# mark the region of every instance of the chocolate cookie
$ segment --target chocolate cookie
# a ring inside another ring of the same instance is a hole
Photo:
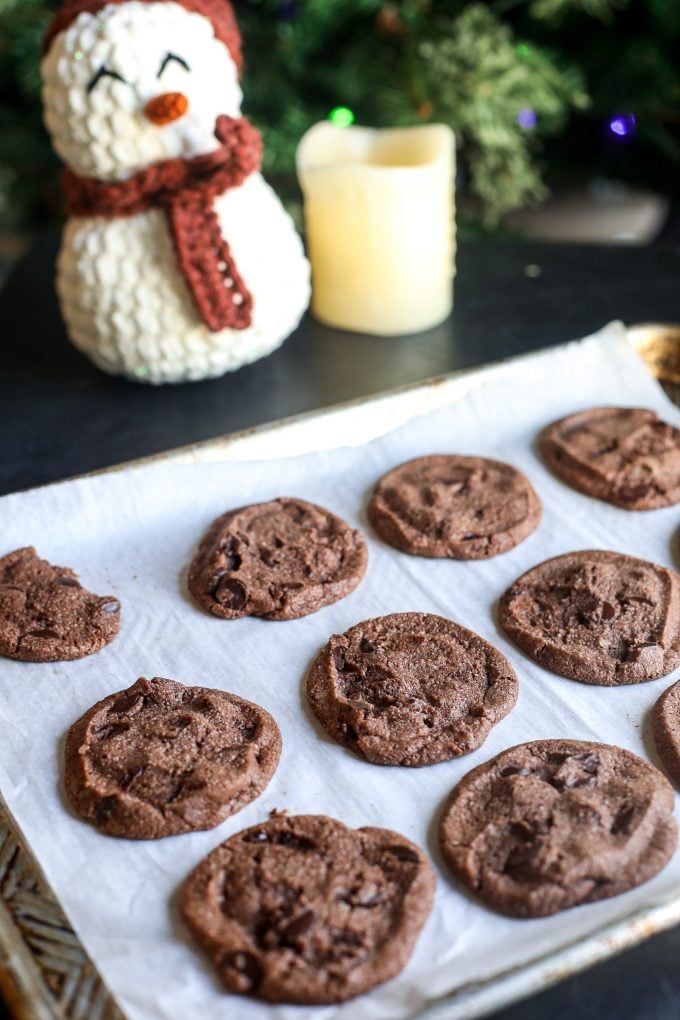
[[[304,1004],[331,1004],[350,999],[397,975],[404,968],[431,908],[435,883],[433,871],[423,851],[396,832],[375,828],[350,829],[338,821],[322,816],[275,817],[263,824],[238,833],[213,851],[189,876],[182,887],[180,909],[185,920],[230,991],[268,1001]]]
[[[311,708],[329,736],[372,763],[396,765],[421,766],[448,760],[475,750],[483,743],[493,726],[509,713],[517,700],[518,686],[516,675],[504,656],[480,637],[443,617],[418,613],[399,613],[363,622],[342,634],[333,636],[313,663],[308,677],[307,692]]]
[[[469,772],[454,789],[445,806],[440,825],[440,845],[444,859],[462,883],[489,906],[505,914],[519,918],[542,917],[578,905],[615,896],[646,882],[665,866],[677,846],[677,827],[673,818],[674,798],[671,786],[659,771],[626,749],[595,743],[561,739],[536,741],[511,748]]]
[[[65,751],[65,783],[68,796],[77,813],[105,834],[145,840],[212,828],[256,798],[264,790],[277,768],[281,750],[281,735],[273,718],[263,708],[227,692],[201,687],[188,687],[169,680],[140,678],[133,686],[99,701],[69,729]]]
[[[363,578],[367,563],[367,551],[362,535],[325,509],[299,499],[281,498],[275,500],[230,511],[216,520],[202,541],[190,568],[188,586],[197,601],[212,614],[228,619],[235,619],[250,615],[272,620],[289,620],[307,615],[350,594]]]
[[[653,729],[656,747],[659,755],[665,767],[676,785],[680,786],[680,680],[662,694],[655,705],[653,712]]]
[[[543,666],[559,674],[585,683],[611,685],[638,683],[670,674],[680,663],[680,576],[670,569],[618,553],[599,551],[572,552],[546,561],[523,574],[500,598],[498,616],[500,626],[521,649]]]
[[[35,662],[52,662],[78,659],[98,651],[118,635],[120,623],[120,603],[112,596],[97,596],[82,587],[72,569],[54,566],[39,558],[33,547],[16,550],[0,558],[0,655],[14,659]]]
[[[539,446],[546,463],[563,482],[586,494],[630,510],[645,510],[668,506],[680,502],[680,430],[664,422],[650,409],[603,407],[589,410],[568,416],[546,427],[539,436]]]
[[[378,482],[367,509],[369,519],[376,531],[387,543],[406,553],[430,557],[464,559],[483,559],[508,551],[522,541],[537,528],[541,518],[541,503],[529,482],[516,468],[502,462],[475,457],[432,455],[411,460],[390,471]]]

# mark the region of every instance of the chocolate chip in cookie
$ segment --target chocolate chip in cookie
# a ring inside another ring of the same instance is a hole
[[[228,619],[236,619],[251,615],[271,620],[289,620],[307,615],[350,594],[363,578],[367,563],[367,550],[362,535],[326,509],[298,499],[282,498],[230,511],[215,521],[202,541],[189,570],[188,588],[199,603],[212,614]]]
[[[411,460],[391,470],[377,484],[367,509],[369,519],[378,534],[389,544],[406,553],[429,557],[463,559],[483,559],[508,551],[526,538],[538,527],[541,517],[541,503],[526,477],[509,464],[484,458],[447,455],[431,455]]]
[[[400,613],[362,622],[343,634],[333,635],[311,667],[307,684],[308,701],[324,729],[333,739],[374,764],[423,766],[445,761],[473,751],[483,743],[493,726],[513,710],[519,689],[515,672],[503,655],[476,634],[443,617],[419,613]]]
[[[0,655],[14,659],[35,662],[53,662],[79,659],[100,650],[118,635],[120,624],[120,602],[112,596],[98,596],[84,589],[72,569],[52,565],[39,558],[34,548],[28,547],[14,551],[0,558]]]
[[[311,1005],[338,1003],[363,993],[397,975],[407,963],[432,904],[435,882],[433,870],[421,849],[397,833],[379,828],[349,829],[340,822],[324,816],[282,816],[241,832],[221,844],[189,876],[182,887],[180,907],[184,919],[230,991],[268,1001]]]
[[[564,676],[586,683],[612,686],[637,683],[668,675],[680,664],[680,576],[668,568],[618,553],[603,551],[572,552],[546,561],[528,571],[512,584],[499,601],[498,619],[501,627],[522,650],[541,665]]]
[[[546,427],[539,436],[539,446],[544,460],[560,479],[581,492],[629,510],[647,510],[673,505],[680,502],[680,430],[661,420],[654,411],[637,408],[600,407],[570,415]]]
[[[70,802],[79,815],[107,835],[147,840],[214,827],[255,799],[268,784],[277,767],[281,751],[281,735],[273,718],[259,706],[222,690],[186,686],[168,679],[140,679],[130,688],[111,695],[94,705],[69,731],[65,751],[65,785]]]
[[[580,904],[590,903],[623,893],[647,881],[666,865],[677,845],[677,827],[673,817],[674,797],[671,786],[659,771],[626,749],[595,743],[561,739],[536,741],[511,748],[469,772],[454,789],[445,806],[440,825],[440,847],[445,860],[458,879],[487,905],[507,915],[520,918],[543,917]]]

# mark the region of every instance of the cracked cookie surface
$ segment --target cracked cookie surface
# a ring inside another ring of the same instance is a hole
[[[622,554],[604,551],[584,551],[570,553],[545,561],[518,578],[499,600],[498,618],[500,626],[522,650],[541,665],[564,676],[586,683],[611,686],[643,682],[669,674],[680,664],[680,576],[670,569]]]
[[[653,730],[656,748],[663,764],[676,785],[680,788],[680,680],[664,692],[655,704],[652,715]]]
[[[568,416],[546,427],[539,436],[539,448],[546,463],[560,479],[581,492],[629,510],[648,510],[680,503],[680,430],[661,420],[654,411],[638,408],[601,407]]]
[[[215,521],[203,539],[189,569],[188,587],[198,602],[212,614],[229,620],[251,615],[271,620],[289,620],[307,615],[350,594],[363,578],[367,563],[366,545],[359,531],[353,530],[342,520],[323,508],[299,499],[282,498],[229,511]]]
[[[517,676],[504,656],[479,636],[445,618],[430,614],[400,613],[365,621],[330,639],[311,667],[307,683],[308,699],[317,719],[334,740],[371,762],[379,764],[422,766],[448,760],[478,749],[490,731],[515,706],[518,690]]]
[[[541,503],[526,477],[509,464],[484,458],[447,455],[433,455],[414,459],[398,466],[382,477],[376,486],[367,509],[369,520],[378,534],[389,544],[405,553],[438,558],[482,559],[506,552],[521,542],[536,529],[541,519]]]
[[[670,784],[659,771],[629,751],[609,745],[560,739],[536,741],[511,748],[471,771],[455,787],[444,808],[439,831],[440,846],[446,863],[469,890],[497,911],[519,918],[546,916],[574,906],[616,896],[650,879],[666,865],[677,845],[677,827],[673,817],[674,795]]]
[[[65,785],[70,802],[78,814],[104,834],[139,839],[150,839],[215,827],[254,799],[264,790],[277,768],[281,750],[281,737],[274,719],[260,706],[220,690],[186,686],[170,680],[140,678],[135,684],[98,702],[68,730],[65,752]]]
[[[408,960],[431,908],[435,885],[434,872],[423,850],[393,831],[375,828],[350,829],[340,822],[324,816],[278,816],[235,835],[218,847],[189,876],[182,887],[180,909],[186,922],[230,991],[274,1002],[317,1004],[341,1002],[363,993],[400,973]]]
[[[117,637],[120,625],[120,602],[112,596],[98,596],[84,589],[72,569],[52,565],[39,557],[33,547],[16,550],[0,558],[0,656],[31,662],[53,662],[79,659],[98,651]]]

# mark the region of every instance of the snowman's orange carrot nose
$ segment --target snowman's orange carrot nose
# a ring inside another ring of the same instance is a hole
[[[163,126],[171,123],[182,117],[188,110],[189,102],[186,96],[181,93],[174,92],[161,94],[153,98],[146,104],[144,112],[147,118],[157,126]]]

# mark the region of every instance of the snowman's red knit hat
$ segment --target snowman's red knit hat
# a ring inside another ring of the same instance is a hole
[[[215,36],[227,47],[240,75],[242,68],[241,37],[231,3],[227,0],[171,0],[189,11],[203,15],[212,23]],[[127,0],[65,0],[48,26],[43,43],[43,49],[46,54],[56,35],[68,27],[70,23],[82,13],[96,14],[107,6],[127,2]],[[158,2],[156,0],[139,0],[144,3]]]

